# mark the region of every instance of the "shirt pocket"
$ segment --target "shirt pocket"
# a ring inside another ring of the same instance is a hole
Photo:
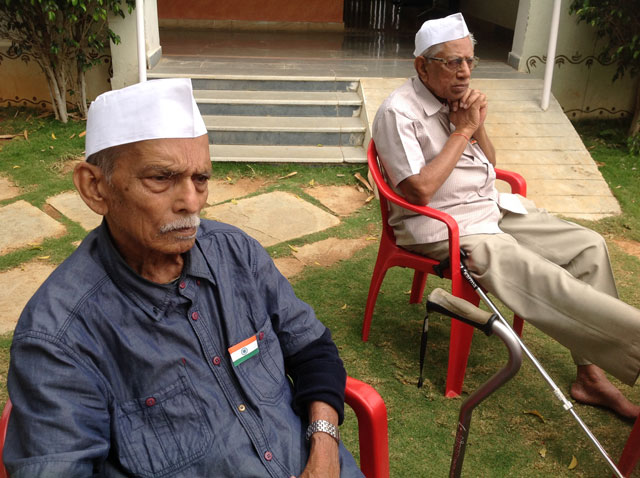
[[[136,476],[147,477],[162,477],[181,469],[202,458],[210,446],[212,439],[212,433],[202,409],[186,377],[180,376],[178,381],[154,393],[121,404],[117,425],[121,438],[121,443],[118,449],[122,464],[130,472]]]
[[[247,395],[256,399],[259,403],[270,404],[276,404],[281,400],[285,392],[289,388],[284,369],[284,363],[281,348],[277,336],[271,327],[265,327],[256,333],[259,353],[255,356],[234,367],[236,374],[243,386]]]

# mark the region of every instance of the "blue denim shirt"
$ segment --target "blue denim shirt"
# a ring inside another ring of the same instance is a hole
[[[175,283],[164,285],[149,282],[133,271],[114,248],[105,223],[89,234],[76,251],[56,269],[26,306],[14,334],[8,383],[9,393],[14,405],[3,457],[12,478],[57,477],[285,477],[300,474],[306,463],[309,448],[304,438],[305,425],[291,408],[292,388],[284,369],[284,358],[296,353],[326,331],[309,306],[296,298],[288,282],[281,276],[260,244],[232,226],[203,220],[195,245],[185,256],[183,275]],[[227,349],[254,335],[257,339],[259,353],[234,367]],[[350,454],[341,446],[342,477],[362,476]]]

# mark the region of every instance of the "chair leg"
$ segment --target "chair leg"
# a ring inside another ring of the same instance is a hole
[[[630,476],[634,468],[640,459],[640,417],[638,417],[630,434],[622,453],[620,460],[618,464],[618,468],[625,477]]]
[[[362,329],[362,341],[366,342],[368,339],[370,327],[375,306],[380,288],[386,274],[387,268],[385,261],[378,258],[375,265],[371,281],[366,304]]]
[[[452,398],[460,396],[463,383],[469,352],[471,345],[473,333],[473,327],[456,320],[452,319],[451,324],[449,351],[449,356],[446,385],[445,386],[445,397]]]
[[[423,294],[427,279],[427,273],[415,270],[414,275],[411,292],[410,299],[410,304],[421,303],[423,298]]]
[[[470,351],[473,334],[473,327],[456,320],[452,320],[451,325],[447,379],[445,387],[445,396],[449,398],[453,398],[460,395],[464,379],[468,357]],[[462,291],[454,294],[463,298],[474,305],[478,305],[480,299],[476,293],[469,287],[465,285]]]
[[[523,327],[524,327],[524,323],[523,319],[518,316],[514,314],[513,323],[513,329],[519,337],[522,337]]]

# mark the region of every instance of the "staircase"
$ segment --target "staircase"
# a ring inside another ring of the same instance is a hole
[[[366,163],[365,143],[366,127],[363,112],[363,103],[358,81],[338,80],[331,78],[310,79],[266,78],[220,78],[199,76],[192,78],[195,98],[208,130],[211,160],[218,162],[256,162],[341,163]]]

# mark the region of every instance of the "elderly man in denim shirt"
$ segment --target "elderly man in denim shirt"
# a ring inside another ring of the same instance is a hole
[[[57,269],[33,297],[20,318],[13,340],[8,386],[13,408],[3,457],[11,477],[61,477],[362,477],[353,459],[340,442],[336,427],[343,419],[345,372],[329,332],[317,319],[309,306],[296,298],[289,284],[278,272],[268,254],[256,241],[232,226],[198,219],[205,202],[211,170],[206,129],[194,101],[189,80],[156,80],[100,95],[90,108],[87,129],[87,161],[77,166],[73,180],[86,204],[105,219]]]

